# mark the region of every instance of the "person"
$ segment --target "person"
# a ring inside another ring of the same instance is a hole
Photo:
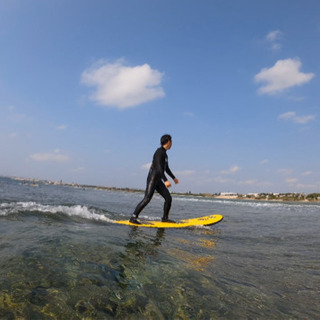
[[[168,164],[168,157],[166,152],[171,149],[172,145],[172,136],[166,134],[161,137],[160,141],[161,145],[155,152],[153,158],[152,164],[148,174],[145,195],[143,199],[137,206],[132,216],[129,221],[135,224],[141,224],[138,219],[139,214],[146,206],[151,200],[155,191],[156,191],[164,198],[165,202],[164,204],[162,222],[175,222],[168,218],[170,209],[171,208],[172,198],[170,193],[168,189],[171,185],[170,181],[166,178],[165,172],[172,178],[176,185],[180,182],[174,175],[171,171]]]

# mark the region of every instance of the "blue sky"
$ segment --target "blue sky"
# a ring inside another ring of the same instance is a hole
[[[320,192],[319,142],[320,134],[320,2],[316,0],[259,0],[210,1],[60,0],[50,1],[0,0],[0,175],[18,176],[120,187],[144,188],[148,165],[163,133],[170,133],[173,137],[173,148],[168,152],[170,167],[180,181],[180,185],[174,185],[171,191],[215,192]]]

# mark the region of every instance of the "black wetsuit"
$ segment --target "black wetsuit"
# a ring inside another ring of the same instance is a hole
[[[168,219],[169,212],[171,207],[172,198],[168,190],[163,181],[168,181],[165,175],[165,171],[172,179],[176,179],[175,178],[168,165],[168,157],[166,153],[166,149],[163,147],[159,147],[154,154],[152,164],[149,171],[144,199],[138,204],[133,214],[133,217],[137,218],[140,213],[144,208],[151,200],[154,193],[156,190],[165,200],[164,207],[164,211],[163,218]]]

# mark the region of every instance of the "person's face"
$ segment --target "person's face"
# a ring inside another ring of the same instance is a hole
[[[172,146],[172,141],[173,140],[169,141],[168,142],[166,145],[166,149],[169,150]]]

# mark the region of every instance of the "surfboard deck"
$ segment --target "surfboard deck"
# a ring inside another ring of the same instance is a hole
[[[140,220],[141,224],[134,224],[128,221],[129,220],[124,220],[114,221],[115,223],[120,224],[134,226],[138,227],[161,228],[183,228],[190,227],[205,226],[209,226],[217,223],[223,220],[223,216],[221,215],[210,215],[208,216],[200,217],[196,218],[180,220],[175,223],[156,221],[152,221]]]

